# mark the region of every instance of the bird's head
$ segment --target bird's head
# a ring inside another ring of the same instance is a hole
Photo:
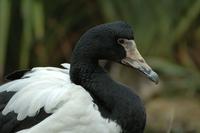
[[[80,39],[74,51],[75,51],[76,56],[78,53],[80,60],[81,58],[88,59],[86,58],[95,60],[104,59],[113,61],[129,66],[138,70],[145,74],[149,79],[156,83],[158,83],[159,79],[158,76],[151,68],[146,62],[139,52],[136,46],[134,39],[133,31],[130,25],[125,22],[120,21],[116,21],[116,22],[109,23],[96,26],[87,31]]]

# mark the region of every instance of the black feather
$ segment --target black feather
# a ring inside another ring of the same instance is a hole
[[[31,70],[27,69],[24,69],[26,70],[18,70],[13,72],[9,74],[5,77],[7,81],[8,80],[10,81],[22,78],[24,74],[28,72],[29,71]]]
[[[14,133],[21,130],[32,127],[33,126],[37,124],[43,120],[47,117],[51,115],[51,114],[46,113],[43,108],[40,110],[38,114],[34,117],[28,117],[25,119],[21,121],[18,121],[17,118],[17,114],[13,112],[11,112],[5,116],[1,113],[10,99],[15,93],[16,92],[1,92],[0,95],[0,133]]]

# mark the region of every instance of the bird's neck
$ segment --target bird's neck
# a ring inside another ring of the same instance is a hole
[[[98,67],[99,69],[98,63],[94,61],[90,60],[84,60],[80,59],[82,60],[77,62],[75,61],[71,62],[70,73],[70,78],[72,82],[78,85],[80,85],[84,87],[88,87],[90,83],[92,76],[95,72]]]
[[[138,96],[130,91],[127,87],[121,85],[113,81],[110,77],[104,70],[103,68],[99,66],[98,61],[88,60],[79,60],[78,62],[74,61],[71,64],[70,73],[70,77],[72,81],[76,84],[80,85],[87,91],[88,91],[94,100],[94,102],[98,107],[101,114],[104,118],[107,118],[116,121],[122,128],[123,129],[127,129],[130,131],[141,133],[141,131],[143,131],[145,124],[146,119],[145,112],[143,105],[143,104]],[[133,123],[137,123],[134,126]]]
[[[116,84],[115,83],[105,71],[98,63],[98,61],[90,60],[86,59],[88,60],[82,60],[78,62],[75,61],[71,63],[70,74],[71,81],[78,85],[80,85],[90,93],[97,105],[100,104],[99,108],[100,107],[102,107],[103,110],[104,108],[104,111],[112,111],[114,104],[115,104],[112,91],[113,87],[109,87],[111,83],[112,84]]]

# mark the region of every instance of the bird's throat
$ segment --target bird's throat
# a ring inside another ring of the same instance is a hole
[[[71,63],[70,74],[71,81],[78,85],[80,85],[87,91],[88,91],[94,100],[94,103],[98,105],[99,108],[101,113],[103,112],[102,116],[103,115],[111,115],[106,113],[112,112],[112,109],[114,109],[115,102],[113,96],[114,98],[114,95],[111,90],[112,88],[113,87],[109,87],[111,83],[112,85],[114,82],[110,77],[104,70],[103,68],[99,66],[98,62],[93,63],[95,62],[93,61],[89,63],[87,60],[87,62]]]

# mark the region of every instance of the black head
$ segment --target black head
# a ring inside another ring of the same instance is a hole
[[[134,39],[133,31],[130,25],[125,22],[121,21],[115,21],[117,22],[108,23],[96,26],[90,29],[81,37],[74,50],[73,56],[72,60],[81,61],[86,60],[97,61],[100,59],[112,60],[113,61],[122,63],[128,65],[137,69],[144,73],[148,77],[152,80],[157,83],[158,81],[158,77],[156,73],[152,71],[152,69],[147,65],[145,61],[139,53],[137,49],[135,44]]]
[[[85,58],[100,59],[105,59],[115,61],[119,61],[126,57],[126,53],[123,47],[117,43],[118,38],[126,38],[133,39],[133,33],[131,27],[131,26],[126,23],[121,21],[116,21],[118,22],[109,23],[96,26],[87,31],[80,39],[74,51],[75,52],[79,52],[81,51],[82,52],[77,54],[81,55],[81,57]]]

